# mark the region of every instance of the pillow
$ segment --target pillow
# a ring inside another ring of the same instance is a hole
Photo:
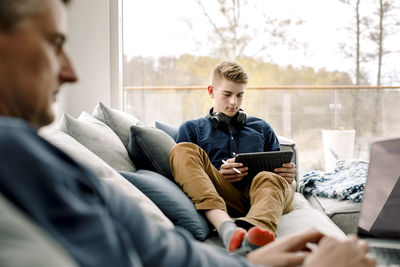
[[[63,132],[56,130],[57,131],[46,133],[43,137],[47,140],[70,155],[70,156],[83,165],[89,168],[105,183],[118,188],[123,194],[132,199],[132,202],[136,202],[151,219],[160,225],[167,228],[173,228],[173,224],[161,211],[155,204],[138,189],[125,179],[105,162],[69,135]]]
[[[82,112],[78,120],[66,114],[65,113],[59,127],[62,131],[70,135],[79,142],[102,159],[113,168],[116,170],[121,170],[133,172],[137,170],[130,159],[126,149],[118,137],[107,125],[93,117],[89,114],[85,112]]]
[[[106,106],[100,102],[95,108],[92,113],[93,116],[107,125],[111,128],[120,139],[125,147],[126,148],[128,147],[128,143],[130,138],[130,126],[135,125],[143,125],[138,119],[131,115],[120,110],[112,109]]]
[[[130,157],[137,167],[139,169],[145,169],[157,172],[171,179],[173,176],[170,168],[169,159],[169,155],[170,151],[175,144],[175,141],[163,131],[155,128],[142,126],[131,126],[131,136],[128,147],[128,152]]]
[[[171,125],[163,123],[156,121],[155,123],[155,127],[159,129],[164,131],[165,132],[175,141],[177,140],[177,138],[179,127],[174,125]]]
[[[208,225],[206,219],[196,211],[193,203],[179,187],[171,181],[159,174],[152,171],[144,170],[138,170],[136,173],[120,172],[120,174],[137,187],[153,201],[174,224],[184,227],[187,230],[198,240],[203,241],[207,238],[209,231]]]
[[[15,206],[5,197],[0,192],[0,258],[1,266],[15,267],[20,266],[32,266],[51,267],[55,266],[64,267],[76,267],[78,266],[66,250],[54,239],[34,222],[23,212]]]

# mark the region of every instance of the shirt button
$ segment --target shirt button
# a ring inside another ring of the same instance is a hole
[[[232,140],[235,138],[231,137]]]
[[[234,157],[236,154],[235,152],[232,153]]]

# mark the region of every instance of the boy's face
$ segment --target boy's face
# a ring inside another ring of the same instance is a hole
[[[16,29],[9,32],[0,30],[0,55],[2,62],[0,69],[0,114],[11,117],[22,118],[38,128],[51,122],[54,118],[51,106],[62,83],[76,81],[76,76],[64,48],[67,28],[65,8],[60,0],[42,0],[43,11],[38,15],[25,18]]]
[[[208,86],[208,92],[210,97],[214,99],[214,112],[221,112],[230,117],[233,117],[239,110],[241,106],[245,91],[246,87],[246,84],[232,82],[223,78],[218,80],[214,86]]]

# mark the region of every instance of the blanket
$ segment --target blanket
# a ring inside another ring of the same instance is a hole
[[[316,170],[310,170],[306,171],[300,184],[301,192],[305,192],[320,196],[331,198],[335,198],[339,200],[350,200],[354,202],[361,202],[363,197],[364,189],[368,167],[368,162],[360,160],[338,160],[335,169],[331,172],[326,173]]]

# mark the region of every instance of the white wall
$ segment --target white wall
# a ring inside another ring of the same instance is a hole
[[[111,93],[110,86],[111,82],[110,63],[110,13],[109,0],[77,0],[71,2],[68,8],[68,13],[69,33],[67,47],[74,67],[77,73],[79,80],[76,84],[66,85],[65,84],[56,107],[58,118],[64,111],[75,117],[79,116],[80,112],[84,110],[90,113],[99,101],[110,106],[111,98]]]

